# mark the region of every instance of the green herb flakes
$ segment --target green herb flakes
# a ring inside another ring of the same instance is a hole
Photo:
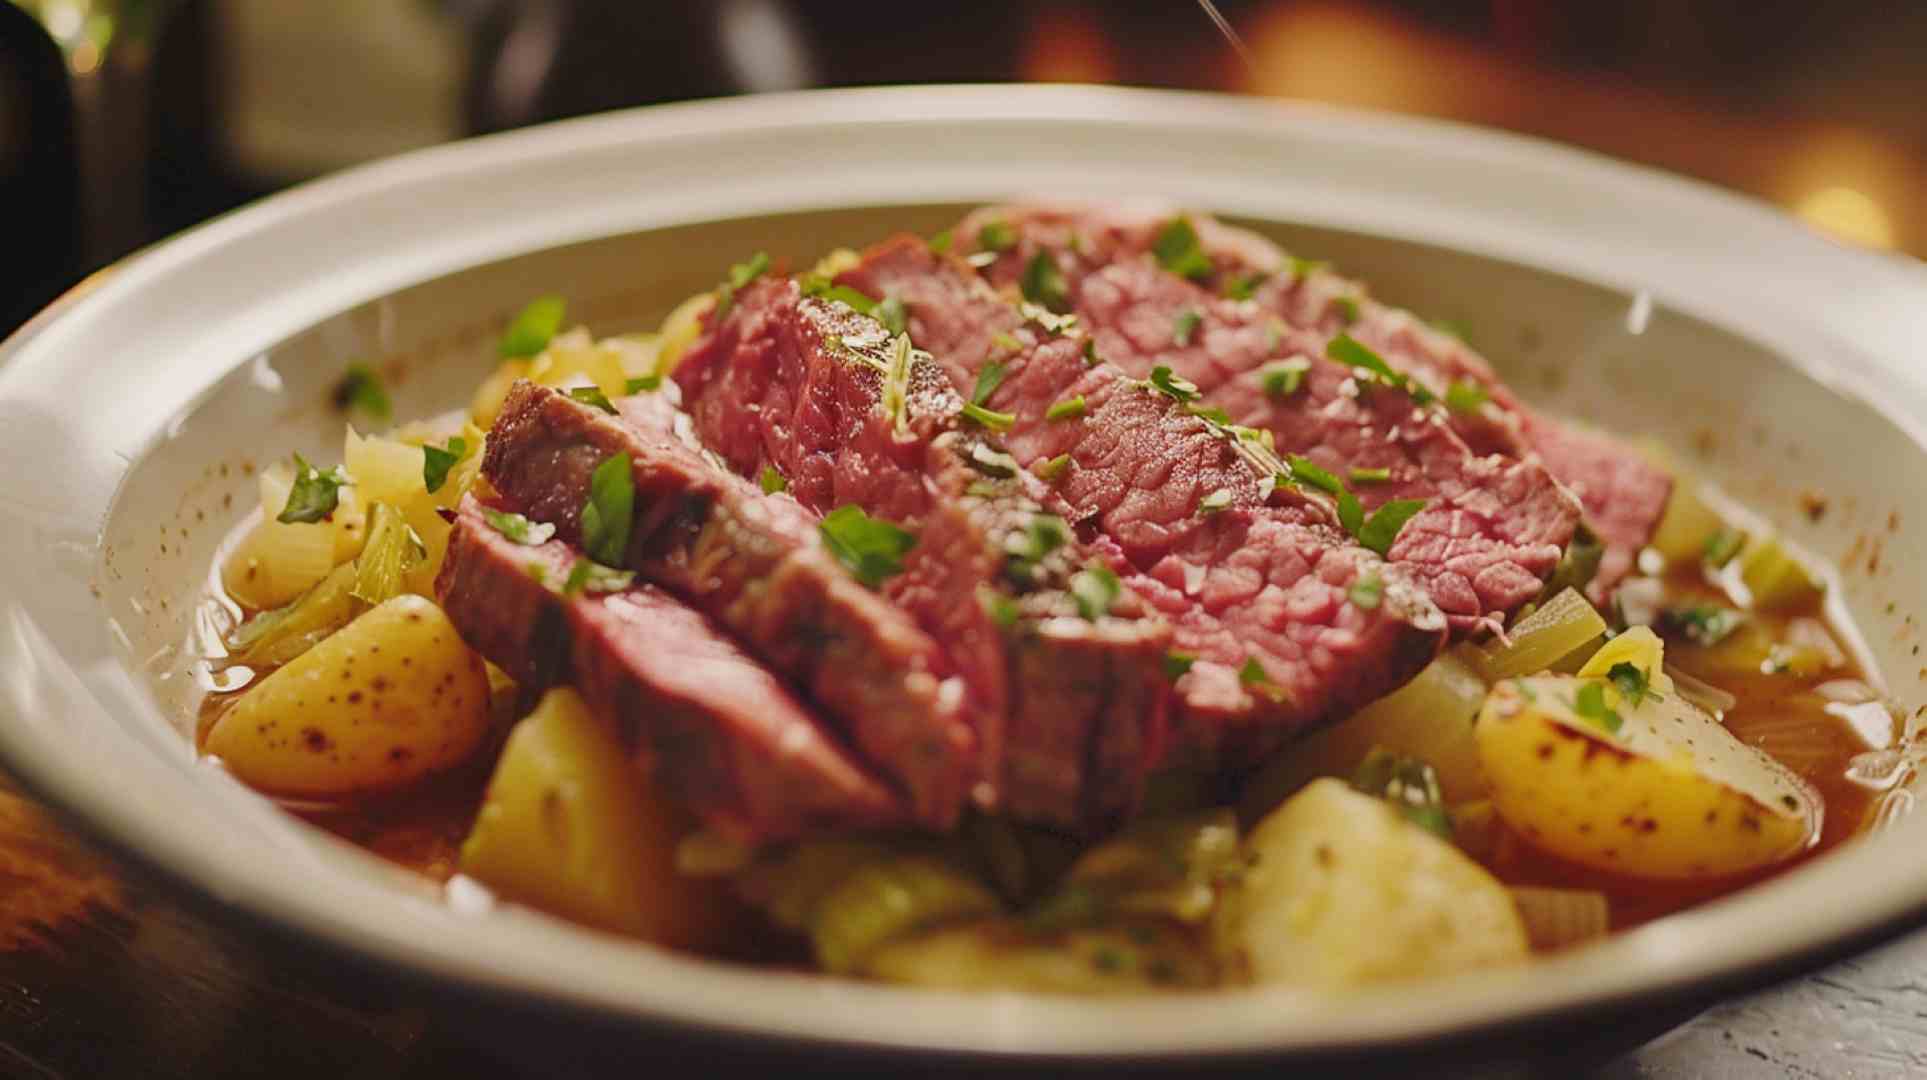
[[[566,313],[566,302],[559,295],[544,295],[533,300],[518,314],[505,331],[498,343],[498,354],[505,359],[533,357],[542,352],[560,329]]]
[[[1689,639],[1700,645],[1716,645],[1736,630],[1744,620],[1744,615],[1736,610],[1712,604],[1700,604],[1670,608],[1664,611],[1661,618],[1663,624],[1678,628]]]
[[[1121,593],[1121,584],[1116,574],[1107,567],[1094,563],[1072,576],[1069,582],[1069,590],[1082,617],[1089,621],[1095,621],[1108,614],[1111,607]]]
[[[1474,383],[1463,381],[1454,381],[1448,387],[1444,399],[1446,405],[1449,410],[1462,414],[1476,412],[1490,400],[1490,393],[1483,387]]]
[[[1348,479],[1352,485],[1368,485],[1388,483],[1391,479],[1391,471],[1389,467],[1366,468],[1353,467],[1348,470]]]
[[[972,445],[969,454],[969,462],[973,468],[984,475],[999,479],[1009,478],[1015,475],[1019,467],[1017,462],[1011,455],[980,442]]]
[[[717,301],[713,318],[719,320],[726,315],[733,303],[737,293],[770,269],[771,261],[767,253],[759,251],[743,262],[732,265],[726,279],[716,290]]]
[[[979,584],[978,589],[978,599],[981,609],[999,628],[1008,630],[1016,626],[1021,618],[1021,610],[1017,602],[1009,596],[987,585]]]
[[[1308,278],[1314,273],[1327,267],[1330,264],[1322,260],[1311,260],[1293,256],[1289,256],[1289,266],[1295,278],[1302,279]]]
[[[1328,357],[1349,367],[1367,371],[1377,376],[1382,384],[1404,390],[1418,404],[1427,404],[1435,400],[1435,395],[1411,378],[1395,370],[1375,352],[1346,334],[1340,333],[1327,344]]]
[[[1239,671],[1239,680],[1242,685],[1250,686],[1267,684],[1271,682],[1270,676],[1255,657],[1248,657]]]
[[[980,229],[978,235],[978,245],[981,250],[993,252],[1008,251],[1017,245],[1018,239],[1015,229],[1006,222],[999,220],[992,220],[984,224]]]
[[[788,486],[786,478],[773,465],[765,464],[759,475],[759,485],[764,494],[773,494],[786,491]]]
[[[567,390],[567,395],[577,402],[597,408],[610,415],[616,415],[618,411],[600,387],[591,386],[574,387]]]
[[[518,513],[504,512],[485,507],[481,511],[484,518],[493,529],[511,541],[524,546],[538,546],[553,538],[556,529],[553,524],[533,521]]]
[[[877,300],[851,287],[834,283],[823,275],[811,274],[801,279],[799,284],[803,295],[843,304],[861,314],[874,316],[879,304]]]
[[[1169,366],[1159,365],[1154,367],[1149,378],[1144,385],[1165,395],[1180,403],[1188,403],[1199,398],[1199,390],[1195,384],[1175,374]]]
[[[1202,321],[1202,315],[1197,309],[1187,308],[1176,315],[1173,326],[1173,343],[1181,348],[1192,343]]]
[[[576,595],[582,593],[597,594],[621,591],[630,587],[633,583],[636,575],[633,571],[612,569],[588,558],[578,558],[573,564],[563,587],[564,595]]]
[[[970,401],[977,405],[986,405],[990,397],[1007,376],[1007,366],[1001,363],[992,361],[985,364],[979,373],[971,394]]]
[[[1266,396],[1275,399],[1285,399],[1300,390],[1312,363],[1304,357],[1294,357],[1265,368],[1260,373],[1261,387]]]
[[[1230,276],[1225,282],[1224,295],[1229,299],[1239,301],[1248,300],[1254,297],[1258,289],[1269,276],[1265,271],[1254,271],[1249,273]]]
[[[878,588],[885,580],[902,572],[904,556],[915,546],[916,538],[913,534],[887,521],[872,518],[856,505],[844,505],[825,515],[818,526],[828,550],[861,582],[872,589]]]
[[[1362,610],[1376,610],[1383,601],[1384,584],[1381,577],[1375,572],[1368,572],[1355,580],[1348,591],[1348,596],[1352,604]]]
[[[1160,265],[1166,270],[1183,277],[1198,280],[1209,277],[1214,271],[1213,264],[1204,251],[1195,228],[1188,217],[1178,216],[1162,227],[1154,239],[1153,252]]]
[[[1019,282],[1020,290],[1024,298],[1056,314],[1064,314],[1070,310],[1067,282],[1055,261],[1048,252],[1040,251],[1027,262]]]
[[[965,402],[960,410],[963,415],[976,423],[993,431],[1002,432],[1006,431],[1014,424],[1016,417],[1014,413],[993,411],[973,402]]]
[[[431,494],[437,493],[445,485],[448,473],[460,461],[467,451],[466,440],[459,436],[448,438],[445,448],[424,444],[423,480],[426,491]]]
[[[1086,413],[1086,399],[1081,395],[1074,396],[1054,403],[1046,410],[1046,420],[1056,421],[1080,418]]]
[[[340,488],[354,483],[342,466],[338,465],[323,473],[297,453],[293,455],[294,469],[293,481],[286,504],[275,520],[284,524],[319,522],[329,518],[338,507]]]
[[[1360,544],[1382,556],[1386,556],[1406,523],[1427,505],[1425,500],[1417,499],[1389,500],[1371,514],[1354,532]]]
[[[1608,734],[1616,734],[1623,726],[1623,718],[1606,704],[1603,683],[1589,682],[1579,687],[1573,703],[1573,711],[1582,718],[1587,720]]]
[[[625,453],[604,459],[591,474],[590,493],[580,513],[580,528],[583,548],[590,558],[607,566],[618,566],[625,562],[633,521],[634,483],[631,458]]]
[[[908,309],[901,299],[893,296],[884,299],[876,304],[872,314],[883,326],[887,332],[894,336],[907,333]]]
[[[659,372],[646,375],[625,379],[625,393],[629,395],[645,392],[653,392],[661,389],[663,377]]]
[[[1162,663],[1163,671],[1168,680],[1175,682],[1191,670],[1197,659],[1194,655],[1174,650],[1165,653]]]
[[[1087,366],[1095,366],[1101,362],[1096,347],[1094,338],[1088,337],[1084,341],[1081,352]]]
[[[1357,300],[1351,297],[1338,297],[1332,303],[1333,309],[1342,325],[1349,327],[1357,323],[1362,315]]]
[[[334,391],[333,398],[336,407],[346,411],[358,411],[376,423],[387,424],[392,418],[392,405],[378,374],[367,363],[350,364]]]
[[[1043,461],[1033,466],[1033,473],[1048,483],[1055,483],[1068,474],[1073,463],[1069,454],[1065,453]]]
[[[953,245],[953,236],[951,231],[947,229],[934,234],[928,241],[928,249],[934,253],[941,254],[947,253]]]
[[[1707,564],[1716,568],[1723,568],[1735,558],[1743,548],[1747,540],[1747,536],[1743,531],[1725,527],[1721,527],[1708,537],[1703,547],[1703,555]]]
[[[1619,662],[1612,665],[1607,672],[1607,678],[1628,707],[1636,708],[1646,699],[1662,700],[1662,696],[1651,689],[1649,676],[1647,672],[1628,662]]]

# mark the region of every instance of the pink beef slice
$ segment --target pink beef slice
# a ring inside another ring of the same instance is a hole
[[[1018,462],[1052,477],[1051,505],[1079,528],[1131,586],[1172,621],[1177,649],[1197,661],[1179,680],[1172,755],[1235,763],[1266,751],[1306,728],[1341,716],[1399,686],[1437,653],[1446,621],[1404,568],[1385,563],[1337,528],[1330,504],[1321,496],[1275,487],[1271,470],[1253,461],[1259,449],[1107,362],[1092,362],[1083,334],[1035,311],[1022,313],[973,276],[960,261],[931,254],[919,241],[901,239],[876,248],[838,281],[873,296],[896,296],[908,306],[911,338],[937,358],[958,388],[973,388],[983,367],[995,362],[1008,372],[985,404],[1013,416],[1004,444]],[[1072,419],[1047,419],[1050,405],[1082,397],[1083,413]]]
[[[1483,389],[1488,400],[1478,407],[1445,414],[1452,429],[1475,455],[1498,455],[1541,465],[1580,498],[1587,522],[1606,547],[1592,589],[1601,602],[1630,569],[1663,514],[1672,479],[1640,455],[1607,435],[1578,427],[1525,405],[1498,377],[1490,365],[1461,339],[1430,326],[1409,312],[1375,301],[1364,286],[1319,264],[1294,260],[1261,236],[1200,214],[1188,215],[1211,266],[1191,283],[1219,295],[1233,282],[1257,279],[1248,305],[1228,302],[1322,341],[1343,331],[1374,350],[1396,369],[1410,375],[1441,397],[1456,382]],[[1066,205],[994,207],[976,211],[954,233],[968,245],[987,222],[1000,221],[1015,229],[1020,243],[986,270],[993,280],[1011,281],[1036,250],[1050,250],[1073,277],[1132,262],[1156,265],[1149,255],[1161,230],[1178,215],[1169,206],[1141,205],[1104,207]],[[1139,314],[1129,337],[1141,343],[1155,328],[1155,315]],[[1100,290],[1089,300],[1094,320],[1112,297]],[[1112,341],[1100,331],[1100,347]],[[1542,512],[1526,516],[1550,522]]]
[[[640,584],[612,592],[563,595],[562,587],[580,554],[559,540],[524,546],[492,528],[471,496],[459,510],[437,587],[438,599],[467,641],[532,692],[563,684],[575,686],[594,713],[614,728],[645,770],[675,799],[710,826],[748,843],[782,839],[820,830],[877,827],[903,821],[905,808],[779,679],[744,653],[714,622],[651,584]]]
[[[849,506],[902,526],[917,537],[900,573],[883,582],[884,594],[912,615],[944,646],[972,694],[985,775],[994,781],[986,807],[1075,828],[1113,823],[1136,805],[1152,749],[1161,744],[1169,687],[1162,669],[1171,629],[1133,593],[1122,591],[1101,616],[1081,618],[1069,581],[1098,557],[1040,502],[1049,492],[1040,480],[1018,468],[988,431],[962,418],[962,399],[932,359],[843,302],[803,296],[794,282],[770,277],[739,292],[722,318],[710,318],[674,372],[696,435],[742,476],[780,475],[790,496],[818,513]]]
[[[595,467],[618,454],[629,456],[634,484],[634,519],[624,564],[714,620],[772,669],[799,686],[870,766],[900,787],[918,824],[944,829],[954,823],[978,775],[975,738],[962,709],[963,690],[940,647],[902,610],[857,582],[824,545],[815,514],[787,495],[767,496],[753,484],[719,466],[677,432],[673,407],[645,401],[622,418],[525,380],[512,387],[488,440],[481,471],[511,509],[554,526],[563,542],[580,544],[580,515]]]

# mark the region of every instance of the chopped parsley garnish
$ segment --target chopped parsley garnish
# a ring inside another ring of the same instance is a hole
[[[1174,374],[1169,366],[1159,365],[1154,367],[1145,385],[1181,403],[1188,403],[1200,397],[1198,387],[1192,382]]]
[[[915,535],[887,521],[870,517],[857,505],[844,505],[825,515],[818,526],[827,548],[860,582],[873,589],[903,570],[902,558],[917,544]]]
[[[1416,381],[1394,369],[1374,351],[1342,332],[1328,343],[1326,351],[1328,357],[1347,366],[1373,373],[1385,385],[1404,390],[1417,403],[1422,405],[1432,402],[1435,396]]]
[[[1003,332],[999,332],[992,335],[990,340],[992,347],[1002,352],[1016,352],[1023,347],[1021,342],[1011,334]]]
[[[634,485],[631,460],[626,453],[607,458],[596,467],[591,476],[590,493],[580,513],[580,527],[583,549],[593,559],[607,566],[620,565],[625,561],[633,519]]]
[[[524,546],[539,546],[552,538],[556,530],[553,524],[533,521],[518,513],[502,512],[484,506],[481,511],[488,524],[507,539]]]
[[[980,370],[971,394],[970,400],[973,404],[984,405],[1006,377],[1007,369],[1005,365],[992,360]]]
[[[1023,534],[1023,550],[1017,553],[1033,560],[1040,560],[1070,541],[1069,527],[1063,518],[1052,514],[1038,513],[1032,515]]]
[[[716,290],[717,298],[714,319],[724,318],[733,303],[737,292],[744,288],[769,269],[770,259],[766,252],[759,251],[743,262],[732,265],[726,279]]]
[[[1662,622],[1678,627],[1691,641],[1708,646],[1717,644],[1736,630],[1744,619],[1743,614],[1736,610],[1712,604],[1702,604],[1669,608],[1662,613]]]
[[[563,587],[564,596],[585,593],[595,594],[621,591],[632,586],[636,575],[633,571],[612,569],[588,558],[578,558],[573,565]]]
[[[508,326],[498,343],[498,354],[504,358],[523,358],[535,356],[542,352],[560,329],[566,312],[566,303],[562,297],[555,295],[544,295],[530,302]]]
[[[965,402],[961,408],[962,415],[991,430],[1001,432],[1006,431],[1014,424],[1016,417],[1014,413],[993,411],[973,402]]]
[[[978,235],[978,245],[982,250],[994,252],[1003,252],[1015,247],[1018,239],[1014,228],[1002,220],[992,220],[984,224],[980,229]]]
[[[1309,277],[1313,273],[1330,265],[1322,260],[1313,260],[1292,256],[1289,259],[1289,266],[1294,276],[1301,279]]]
[[[1193,406],[1187,410],[1193,415],[1204,419],[1215,425],[1226,427],[1231,426],[1230,416],[1220,407],[1214,406],[1201,407]]]
[[[1253,657],[1248,657],[1239,671],[1239,682],[1244,685],[1253,685],[1266,684],[1271,682],[1269,675],[1260,663]]]
[[[874,315],[880,302],[852,287],[833,283],[829,278],[816,274],[810,274],[800,280],[800,289],[805,296],[841,303],[864,315]]]
[[[1348,597],[1353,605],[1363,610],[1374,610],[1382,604],[1384,584],[1379,575],[1374,572],[1362,575],[1355,580],[1348,591]]]
[[[1101,360],[1097,352],[1094,338],[1087,337],[1082,347],[1082,355],[1088,367],[1100,364]]]
[[[1165,653],[1162,664],[1164,673],[1169,680],[1174,682],[1190,671],[1196,662],[1196,657],[1190,654],[1173,650]]]
[[[1106,615],[1121,592],[1121,584],[1116,574],[1107,567],[1094,563],[1070,577],[1069,590],[1077,605],[1080,615],[1087,620],[1094,621]]]
[[[872,314],[892,336],[901,335],[907,332],[907,307],[901,299],[891,296],[877,303]]]
[[[625,382],[625,393],[631,395],[643,392],[653,392],[659,390],[662,384],[663,376],[659,373],[652,373],[647,375],[628,378]]]
[[[979,584],[978,589],[978,597],[980,606],[987,616],[1001,628],[1006,630],[1015,626],[1021,618],[1021,610],[1017,602],[1007,595],[987,585]]]
[[[1337,502],[1337,511],[1340,523],[1347,531],[1355,536],[1364,523],[1363,509],[1357,498],[1338,477],[1300,455],[1291,455],[1287,461],[1290,471],[1288,482],[1311,486],[1334,496]]]
[[[1573,712],[1610,734],[1616,734],[1623,725],[1623,718],[1606,704],[1603,683],[1589,682],[1579,687],[1573,703]]]
[[[1650,688],[1649,673],[1628,662],[1620,662],[1612,665],[1607,672],[1607,677],[1624,702],[1630,707],[1636,708],[1649,697],[1655,700],[1661,700],[1662,696]]]
[[[1454,381],[1448,386],[1444,399],[1447,408],[1455,412],[1464,413],[1475,412],[1490,400],[1490,393],[1483,387],[1474,383],[1463,381]]]
[[[1077,395],[1054,403],[1046,410],[1046,420],[1055,421],[1082,417],[1086,410],[1086,400],[1083,395]]]
[[[1251,299],[1269,275],[1263,271],[1254,271],[1249,273],[1229,277],[1224,286],[1224,295],[1229,299],[1241,301]]]
[[[1389,467],[1367,468],[1353,467],[1348,470],[1348,480],[1355,485],[1362,484],[1366,485],[1386,483],[1391,480],[1391,471]]]
[[[1202,321],[1202,314],[1195,309],[1187,308],[1175,317],[1173,327],[1173,343],[1181,347],[1190,345]]]
[[[448,438],[445,448],[424,444],[423,480],[426,491],[431,494],[438,492],[445,485],[447,476],[453,466],[459,462],[467,450],[466,440],[459,436]]]
[[[983,443],[974,443],[969,453],[969,462],[974,469],[985,475],[1000,479],[1014,477],[1020,466],[1010,454],[995,449]]]
[[[1210,515],[1221,511],[1229,507],[1233,500],[1233,494],[1229,488],[1218,488],[1207,494],[1200,501],[1198,507],[1198,513],[1202,515]]]
[[[1067,474],[1071,465],[1071,456],[1067,453],[1063,453],[1033,466],[1033,470],[1038,477],[1052,484]]]
[[[616,408],[600,387],[592,385],[571,388],[566,392],[570,398],[580,403],[597,408],[611,415],[618,414]]]
[[[391,402],[377,373],[366,364],[358,362],[350,365],[334,390],[333,399],[337,407],[344,410],[357,410],[379,423],[387,423],[392,417]]]
[[[1048,252],[1040,251],[1027,262],[1019,282],[1021,293],[1025,299],[1040,306],[1053,313],[1062,314],[1070,310],[1067,284],[1061,271]]]
[[[1208,277],[1215,271],[1212,262],[1204,252],[1197,233],[1188,217],[1178,216],[1162,227],[1154,239],[1153,252],[1160,265],[1166,270],[1186,278],[1197,280]]]
[[[934,253],[941,254],[948,252],[952,246],[953,239],[951,230],[945,229],[933,235],[928,242],[929,249]]]
[[[338,465],[325,472],[318,470],[297,452],[293,456],[294,476],[286,504],[275,520],[284,524],[319,522],[328,518],[338,508],[339,488],[353,485],[343,466]]]
[[[1358,322],[1361,315],[1358,303],[1353,297],[1339,297],[1334,300],[1332,305],[1341,323],[1348,327]]]
[[[1710,565],[1716,568],[1723,568],[1737,556],[1746,543],[1747,537],[1743,531],[1722,527],[1708,537],[1703,547],[1704,560]]]
[[[1308,358],[1294,357],[1262,369],[1260,377],[1262,390],[1269,397],[1276,399],[1286,398],[1295,393],[1301,388],[1305,376],[1312,366]]]
[[[1427,505],[1425,500],[1415,499],[1389,500],[1371,514],[1354,533],[1360,544],[1382,556],[1386,556],[1404,525]]]
[[[773,494],[786,491],[788,486],[786,478],[772,465],[765,464],[759,475],[759,484],[762,491],[766,494]]]

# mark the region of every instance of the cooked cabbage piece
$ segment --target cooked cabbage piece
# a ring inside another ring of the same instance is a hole
[[[1359,793],[1336,779],[1317,779],[1258,824],[1246,842],[1248,867],[1222,900],[1215,932],[1228,970],[1260,984],[1284,984],[1323,989],[1420,978],[1518,962],[1527,955],[1527,935],[1509,893],[1489,873],[1446,841],[1411,823],[1385,800]]]

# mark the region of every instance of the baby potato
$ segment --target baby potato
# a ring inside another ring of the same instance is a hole
[[[1313,988],[1339,988],[1452,973],[1522,961],[1528,952],[1527,936],[1509,893],[1489,873],[1449,843],[1411,823],[1386,801],[1359,793],[1337,779],[1316,779],[1258,824],[1247,840],[1249,867],[1220,903],[1216,938],[1230,968],[1261,984],[1290,984]]]
[[[1588,686],[1605,690],[1601,681],[1567,676],[1544,676],[1500,682],[1489,696],[1475,729],[1496,813],[1530,843],[1565,859],[1601,869],[1660,880],[1729,875],[1766,866],[1802,850],[1817,833],[1821,803],[1810,787],[1773,759],[1738,740],[1716,721],[1674,693],[1632,704],[1602,691],[1581,716],[1580,695]]]
[[[248,689],[209,730],[204,749],[222,760],[230,772],[257,789],[276,795],[329,798],[398,788],[465,759],[478,746],[490,725],[489,684],[482,660],[465,645],[440,607],[422,597],[404,594],[371,609]]]
[[[676,847],[693,823],[653,788],[642,768],[572,689],[551,690],[510,735],[487,790],[484,804],[461,853],[461,870],[507,897],[582,922],[668,945],[695,946],[719,941],[731,906],[719,882],[680,875],[675,868]]]

